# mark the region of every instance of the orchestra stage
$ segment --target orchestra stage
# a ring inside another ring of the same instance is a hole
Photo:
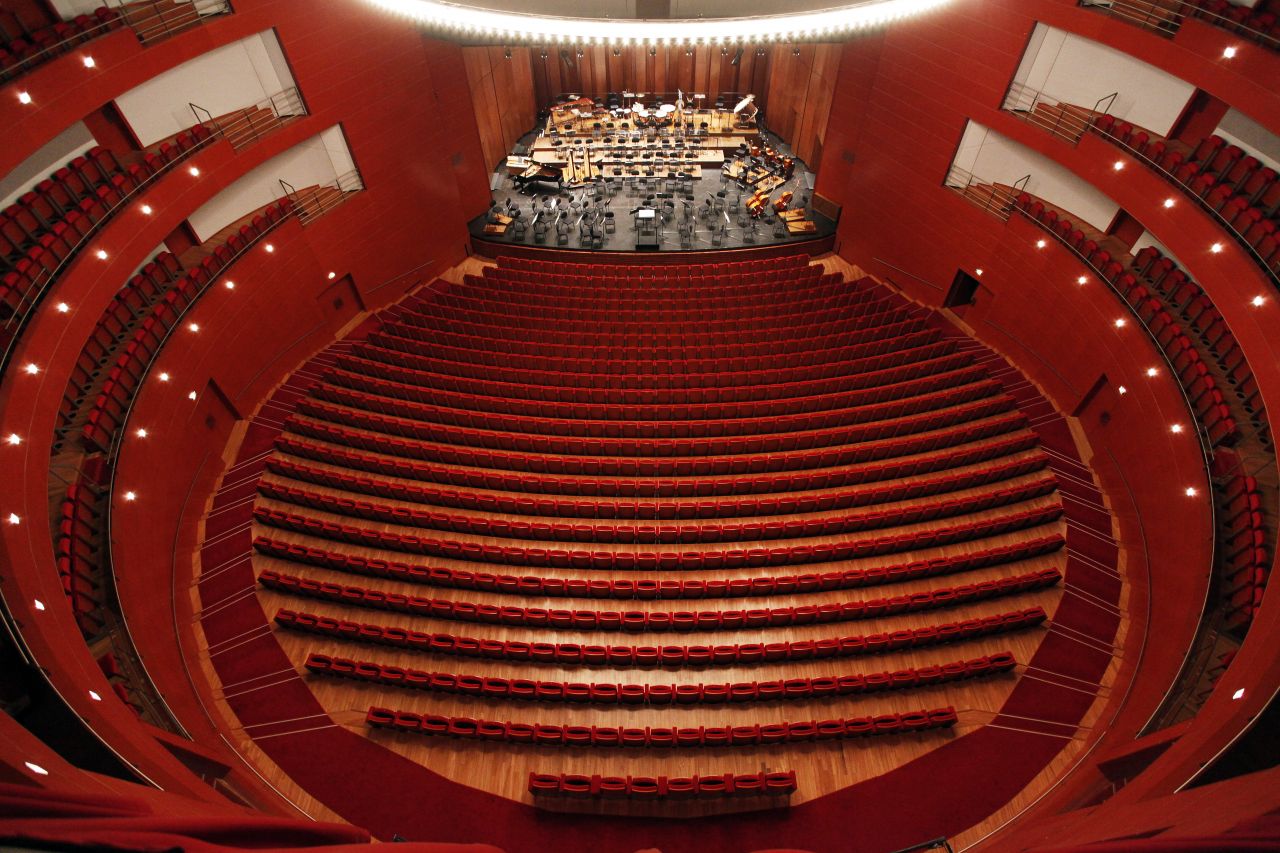
[[[746,120],[731,110],[680,110],[667,103],[626,123],[584,100],[554,108],[541,127],[522,138],[513,153],[491,176],[492,207],[468,225],[476,253],[491,256],[541,250],[674,255],[731,250],[735,252],[781,248],[791,251],[828,251],[833,245],[836,222],[813,209],[814,175],[780,138],[761,127],[752,108]]]

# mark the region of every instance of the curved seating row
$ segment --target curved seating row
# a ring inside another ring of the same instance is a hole
[[[286,426],[289,432],[333,444],[432,463],[533,473],[655,477],[708,476],[739,474],[759,474],[802,469],[829,468],[936,450],[1008,432],[1026,426],[1026,419],[1007,394],[893,420],[833,429],[832,445],[790,452],[750,452],[744,440],[741,453],[710,456],[642,456],[622,457],[558,454],[529,453],[470,447],[398,438],[306,420],[292,414]]]
[[[661,611],[605,611],[581,609],[552,609],[437,599],[314,580],[265,569],[257,575],[261,586],[281,593],[370,609],[399,612],[445,620],[581,631],[682,632],[734,630],[835,623],[948,608],[1055,586],[1063,577],[1057,569],[1049,569],[970,584],[926,590],[885,598],[808,605],[737,610]]]
[[[498,266],[505,269],[523,270],[557,276],[577,274],[590,274],[643,281],[647,278],[666,280],[678,279],[684,276],[732,274],[762,274],[774,271],[802,269],[810,265],[806,255],[788,255],[775,258],[757,259],[700,264],[682,264],[670,267],[647,264],[625,264],[531,260],[508,256],[499,257]]]
[[[603,776],[599,774],[549,774],[530,772],[527,789],[536,798],[614,799],[625,798],[643,801],[666,800],[678,801],[702,799],[721,799],[727,797],[789,796],[797,790],[795,771],[775,771],[755,774],[696,775],[687,777]]]
[[[0,48],[0,80],[13,80],[41,64],[66,53],[75,47],[122,25],[120,10],[105,6],[99,6],[84,14],[78,14],[67,20],[60,20],[12,38],[6,38]]]
[[[398,366],[353,355],[339,355],[335,366],[349,373],[362,373],[394,382],[482,396],[504,396],[570,403],[612,403],[622,405],[690,404],[828,395],[854,391],[864,392],[848,402],[851,406],[864,398],[869,402],[900,398],[929,389],[986,379],[965,353],[898,368],[863,373],[845,368],[839,375],[783,382],[740,384],[742,375],[712,375],[713,385],[701,386],[688,382],[688,377],[670,381],[663,377],[635,377],[623,374],[583,374],[555,377],[559,380],[546,385],[537,383],[533,374],[501,380],[476,376],[459,377]],[[661,387],[679,381],[679,387]],[[648,387],[625,387],[629,384]]]
[[[113,341],[120,349],[117,357],[88,412],[80,434],[80,443],[87,452],[108,452],[124,422],[133,396],[171,330],[177,325],[184,313],[211,285],[215,276],[231,264],[251,245],[284,220],[292,209],[292,202],[286,198],[269,206],[202,261],[200,265],[182,275],[150,309],[148,314],[116,332],[110,307],[99,323],[102,340],[94,340],[93,348],[105,347],[104,341]]]
[[[1223,565],[1225,572],[1222,596],[1225,600],[1228,626],[1234,628],[1247,627],[1261,603],[1267,584],[1270,565],[1269,538],[1257,480],[1250,476],[1233,476],[1223,487],[1220,520],[1224,529]]]
[[[528,382],[535,385],[589,388],[653,389],[749,387],[757,385],[775,385],[865,375],[871,384],[904,382],[922,377],[936,369],[940,371],[958,370],[972,364],[971,354],[956,352],[955,341],[935,341],[933,332],[916,333],[915,344],[891,354],[873,355],[858,359],[842,359],[797,366],[772,366],[758,360],[729,365],[730,369],[712,372],[672,371],[668,362],[603,362],[594,373],[579,370],[590,365],[580,359],[556,360],[544,368],[526,364],[468,362],[384,347],[366,340],[353,345],[352,354],[369,362],[378,362],[386,369],[403,368],[439,376],[450,376],[510,383]]]
[[[364,576],[381,577],[444,588],[472,589],[531,596],[655,600],[753,597],[859,588],[960,573],[974,569],[995,566],[1054,553],[1063,547],[1065,539],[1060,533],[991,548],[879,567],[848,569],[818,573],[726,579],[658,578],[641,579],[555,578],[527,575],[508,575],[410,564],[322,549],[258,536],[253,543],[255,550],[267,556]]]
[[[725,348],[719,353],[706,356],[695,353],[681,354],[679,362],[687,372],[698,374],[713,372],[744,372],[768,369],[823,369],[826,365],[843,361],[881,359],[883,367],[894,366],[921,358],[921,348],[930,355],[954,351],[955,342],[943,340],[939,329],[921,328],[917,321],[906,321],[885,330],[886,334],[809,350],[797,349],[775,353],[768,350],[744,354],[732,352]],[[586,357],[570,351],[556,355],[541,353],[525,353],[520,363],[530,369],[553,372],[602,372],[671,373],[671,359],[655,359],[653,351],[636,346],[617,356]],[[511,360],[507,353],[474,348],[464,339],[444,340],[438,335],[429,341],[397,334],[394,328],[384,325],[367,337],[370,343],[411,356],[448,359],[460,364],[510,368]]]
[[[616,285],[600,284],[590,277],[564,277],[550,284],[541,276],[490,268],[481,276],[466,274],[461,283],[432,282],[409,298],[409,304],[421,304],[430,290],[447,299],[466,300],[462,304],[487,303],[497,310],[517,306],[526,306],[533,310],[581,310],[584,298],[602,310],[629,308],[642,312],[660,311],[663,306],[693,305],[695,310],[718,309],[728,314],[768,307],[772,296],[781,305],[792,306],[845,294],[880,294],[886,291],[869,278],[847,283],[840,274],[823,274],[817,266],[796,272],[763,277],[744,275],[690,278],[685,286],[671,289],[661,288],[630,294],[620,292]]]
[[[953,517],[1016,504],[1053,493],[1057,487],[1056,479],[1051,474],[1038,480],[1006,488],[928,503],[919,503],[859,513],[773,521],[734,521],[694,524],[599,524],[514,520],[467,515],[457,515],[400,505],[380,504],[301,489],[261,480],[257,492],[274,500],[354,518],[388,522],[416,528],[500,538],[575,543],[685,544],[805,538],[859,532]]]
[[[958,473],[928,476],[854,489],[833,490],[825,493],[752,496],[700,501],[667,501],[559,500],[501,494],[469,492],[363,477],[343,471],[309,466],[278,456],[267,459],[267,470],[282,477],[351,492],[431,505],[517,515],[596,519],[683,520],[814,513],[914,499],[985,486],[1041,471],[1048,465],[1042,455],[1016,459]]]
[[[257,523],[332,540],[395,551],[495,564],[625,570],[712,569],[807,564],[868,557],[968,541],[1041,526],[1058,520],[1064,514],[1061,504],[1055,504],[944,527],[936,527],[880,537],[815,544],[671,552],[591,551],[489,544],[469,540],[441,539],[351,526],[257,506],[252,516]]]
[[[827,698],[930,686],[1012,672],[1018,664],[1010,651],[934,665],[874,673],[774,680],[712,683],[646,684],[606,682],[576,683],[434,672],[314,653],[310,653],[304,667],[311,674],[343,678],[386,686],[496,699],[603,704],[607,705],[734,704],[788,700]]]
[[[608,497],[708,497],[825,489],[916,476],[991,460],[1033,449],[1039,442],[1034,434],[1025,430],[1026,418],[1018,413],[984,425],[966,427],[946,436],[946,442],[932,442],[932,449],[919,442],[897,443],[898,459],[892,452],[856,465],[797,472],[775,472],[767,476],[665,478],[657,480],[624,476],[615,478],[542,476],[499,470],[465,469],[355,452],[334,446],[303,441],[284,434],[275,440],[275,449],[293,456],[352,469],[431,483],[538,494],[589,495]]]
[[[564,725],[490,720],[401,711],[372,706],[366,714],[366,724],[371,728],[392,730],[396,732],[545,746],[643,748],[675,748],[761,746],[853,738],[877,735],[914,733],[955,727],[959,719],[953,707],[857,717],[780,723],[714,726],[659,726],[633,727]]]
[[[273,620],[280,628],[370,644],[379,644],[428,653],[535,663],[607,666],[611,668],[650,667],[678,668],[735,665],[857,656],[926,647],[1025,630],[1041,625],[1048,618],[1044,609],[1038,606],[999,614],[936,625],[862,635],[851,635],[813,640],[697,645],[630,646],[481,639],[438,632],[431,633],[400,627],[358,622],[285,609],[278,609]]]

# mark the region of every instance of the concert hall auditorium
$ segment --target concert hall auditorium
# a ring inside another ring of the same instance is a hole
[[[1280,849],[1280,600],[1266,592],[1276,556],[1280,478],[1269,414],[1280,406],[1280,0],[0,0],[0,850],[368,853],[389,842],[405,853],[1213,853]]]

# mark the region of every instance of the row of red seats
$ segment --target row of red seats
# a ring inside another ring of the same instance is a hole
[[[839,441],[859,443],[799,451],[706,457],[651,457],[555,456],[427,443],[332,426],[291,416],[285,428],[292,433],[347,447],[442,464],[553,474],[572,474],[634,477],[709,476],[834,467],[929,451],[1023,426],[1025,418],[1010,397],[1003,395],[939,411],[839,430]]]
[[[1190,353],[1199,359],[1191,340],[1183,331],[1181,320],[1166,310],[1162,302],[1153,298],[1133,273],[1127,273],[1119,260],[1113,259],[1109,251],[1097,247],[1093,240],[1083,240],[1083,233],[1075,229],[1064,235],[1072,224],[1024,193],[1019,196],[1018,203],[1028,214],[1044,224],[1057,236],[1077,250],[1096,269],[1125,295],[1166,353],[1179,364],[1191,358]],[[1239,440],[1240,434],[1237,422],[1213,379],[1205,369],[1200,381],[1208,387],[1204,394],[1198,394],[1193,404],[1197,418],[1214,445],[1230,445]],[[1222,340],[1230,335],[1224,320],[1205,296],[1200,302],[1206,307],[1204,311],[1206,322],[1213,321],[1206,342]],[[1150,280],[1164,282],[1164,275]],[[1152,264],[1151,269],[1160,269],[1163,265]],[[1234,338],[1229,339],[1234,349]]]
[[[583,631],[680,632],[735,630],[844,622],[935,610],[1048,588],[1061,582],[1062,574],[1054,568],[977,583],[919,591],[892,597],[824,604],[733,610],[665,611],[609,611],[528,607],[436,599],[314,580],[263,569],[257,579],[263,587],[282,593],[376,610],[392,611],[445,620]]]
[[[923,321],[919,316],[909,317],[910,308],[894,312],[903,317],[896,321],[883,316],[876,319],[883,324],[872,329],[860,328],[829,331],[825,333],[757,342],[751,335],[732,342],[706,342],[692,335],[687,342],[654,340],[638,332],[633,341],[610,344],[593,344],[567,339],[561,342],[510,341],[498,336],[462,333],[448,328],[427,329],[394,321],[383,323],[381,333],[411,341],[410,350],[432,352],[442,346],[453,346],[468,352],[479,349],[510,355],[555,358],[569,356],[588,359],[593,362],[620,358],[669,359],[720,359],[769,355],[776,357],[775,363],[786,364],[786,356],[804,352],[803,359],[824,360],[827,354],[814,352],[896,338],[905,333],[923,329]]]
[[[529,575],[518,576],[412,564],[340,552],[257,536],[252,544],[258,553],[304,565],[313,565],[347,573],[441,587],[492,591],[507,595],[650,600],[734,598],[779,595],[868,587],[961,573],[975,569],[1007,564],[1056,552],[1066,543],[1063,535],[1055,534],[995,547],[879,567],[847,569],[817,573],[727,579],[663,578],[640,579],[566,578]]]
[[[676,308],[670,300],[654,301],[651,307],[620,296],[610,299],[565,299],[563,304],[530,304],[529,300],[499,299],[495,293],[488,298],[460,294],[460,288],[451,288],[446,292],[411,298],[400,303],[396,314],[410,313],[426,316],[458,313],[486,325],[497,324],[527,329],[535,318],[542,323],[575,323],[585,321],[601,324],[601,330],[614,331],[621,327],[634,328],[636,323],[651,324],[658,330],[671,331],[698,325],[714,328],[731,323],[747,327],[775,319],[778,325],[794,325],[797,319],[853,312],[860,308],[865,314],[875,305],[901,304],[902,298],[884,288],[860,290],[844,284],[840,276],[831,276],[832,283],[787,299],[776,293],[729,305],[722,305],[708,299],[688,300],[688,307]],[[766,311],[771,315],[767,318],[760,316]]]
[[[445,292],[449,295],[497,303],[546,307],[574,308],[586,304],[603,311],[635,307],[643,310],[668,305],[694,304],[731,310],[752,306],[763,307],[770,290],[783,304],[853,290],[876,290],[879,286],[867,278],[848,284],[840,274],[823,274],[819,267],[811,267],[802,271],[768,276],[734,275],[688,278],[679,287],[622,287],[615,281],[592,277],[550,277],[537,274],[489,269],[481,276],[465,274],[462,283],[435,283],[415,292],[413,299],[425,297],[428,291]]]
[[[923,327],[913,319],[869,340],[840,346],[771,354],[767,350],[753,354],[706,358],[691,353],[677,361],[666,357],[658,359],[651,353],[636,349],[626,359],[607,356],[586,356],[571,353],[563,356],[528,355],[520,361],[521,366],[544,372],[666,374],[683,371],[693,375],[712,373],[752,373],[775,369],[783,370],[822,369],[826,364],[888,359],[880,363],[884,368],[922,359],[921,350],[931,356],[953,351],[954,343],[943,339],[939,329]],[[398,336],[392,331],[381,328],[368,336],[369,343],[384,349],[433,361],[445,361],[464,366],[510,368],[512,360],[504,354],[436,341],[425,347],[416,340]],[[863,370],[878,369],[864,365]]]
[[[105,626],[103,607],[105,596],[102,586],[105,574],[102,559],[102,520],[101,497],[96,487],[84,476],[70,484],[60,504],[54,543],[56,565],[64,593],[78,627],[87,639],[99,635]]]
[[[474,394],[466,382],[439,383],[436,387],[403,384],[380,375],[346,371],[340,362],[313,391],[311,397],[349,407],[438,423],[505,432],[620,439],[688,438],[758,433],[767,417],[769,431],[813,430],[866,420],[856,407],[896,401],[977,382],[979,387],[992,387],[978,366],[963,366],[935,373],[928,371],[941,360],[868,374],[854,374],[846,379],[822,380],[783,388],[767,386],[747,387],[740,394],[732,389],[699,389],[664,392],[615,392],[602,389],[538,388],[539,394],[526,397]],[[795,396],[773,396],[773,392],[794,392]],[[469,385],[484,391],[482,382]],[[627,401],[634,396],[649,402]]]
[[[118,9],[100,5],[90,13],[77,15],[69,20],[61,20],[8,40],[0,48],[0,80],[13,80],[37,66],[69,51],[74,47],[120,26],[122,19]]]
[[[973,362],[970,354],[956,351],[954,341],[937,341],[935,335],[919,334],[911,344],[893,352],[852,359],[835,359],[810,365],[778,366],[756,360],[752,370],[729,370],[713,372],[686,372],[670,361],[604,364],[599,372],[578,372],[568,368],[587,366],[580,361],[543,366],[476,363],[409,353],[364,341],[355,344],[350,354],[373,362],[437,375],[503,382],[522,382],[543,386],[594,387],[652,388],[658,389],[740,387],[826,380],[861,374],[872,384],[901,382],[929,374],[963,368]]]
[[[954,727],[959,719],[953,707],[840,719],[814,720],[761,725],[634,727],[564,725],[490,720],[417,713],[372,707],[367,712],[366,723],[370,728],[393,729],[397,732],[544,746],[589,747],[668,748],[759,746],[917,732]]]
[[[809,286],[826,275],[820,266],[807,266],[791,270],[749,273],[727,271],[719,273],[687,273],[675,272],[641,278],[627,278],[598,273],[553,273],[545,271],[514,270],[490,266],[484,268],[481,275],[464,275],[464,282],[479,287],[507,288],[514,285],[525,290],[558,297],[572,292],[587,298],[627,295],[634,295],[642,300],[666,293],[678,299],[685,297],[718,299],[741,295],[755,296],[767,288],[781,290]]]
[[[1035,607],[950,623],[876,633],[808,640],[702,645],[635,646],[482,639],[437,632],[431,633],[399,627],[357,622],[284,609],[278,610],[274,618],[277,625],[285,629],[365,643],[383,645],[436,654],[541,663],[622,667],[657,667],[672,668],[733,665],[857,656],[928,647],[1024,630],[1044,624],[1048,616],[1042,607]]]
[[[427,504],[497,513],[564,518],[661,520],[804,514],[901,501],[985,486],[1039,471],[1049,463],[1042,454],[957,473],[892,482],[878,486],[810,494],[745,497],[703,501],[665,502],[598,500],[559,500],[516,495],[461,492],[430,485],[422,486],[387,480],[375,480],[325,468],[315,468],[273,455],[266,463],[268,471],[288,478],[352,492]]]
[[[970,541],[1019,530],[1025,530],[1056,521],[1063,513],[1060,503],[944,527],[916,530],[901,534],[807,545],[661,552],[595,551],[488,544],[470,540],[440,539],[351,526],[256,506],[253,519],[263,525],[363,546],[492,564],[630,570],[712,569],[807,564],[868,557]]]
[[[795,771],[774,771],[755,774],[696,775],[688,777],[656,777],[529,773],[528,790],[535,798],[626,798],[648,801],[666,799],[672,800],[715,799],[730,797],[788,796],[797,790]]]
[[[1208,136],[1189,154],[1158,139],[1154,140],[1144,131],[1135,131],[1125,123],[1105,121],[1110,116],[1103,116],[1095,126],[1103,135],[1121,142],[1145,157],[1189,193],[1199,198],[1222,218],[1257,254],[1263,266],[1273,273],[1280,272],[1280,179],[1280,173],[1216,135]]]
[[[580,317],[583,311],[611,312],[637,310],[643,317],[665,305],[671,310],[677,306],[695,311],[720,311],[726,314],[739,314],[768,307],[770,293],[779,306],[791,308],[832,298],[890,295],[891,291],[869,279],[846,282],[841,274],[823,275],[816,266],[802,275],[771,285],[754,276],[718,277],[706,280],[694,279],[675,289],[621,288],[616,284],[599,288],[566,286],[531,275],[491,272],[481,276],[464,274],[462,283],[438,282],[416,291],[401,304],[415,308],[428,305],[438,299],[456,299],[486,310],[509,313],[519,307],[532,311],[569,311]]]
[[[942,664],[873,673],[779,680],[709,683],[641,684],[609,682],[580,683],[494,677],[428,671],[311,653],[304,664],[308,672],[395,687],[487,698],[529,701],[638,705],[749,703],[799,699],[808,700],[925,687],[1010,672],[1017,666],[1013,653],[1005,652]]]
[[[1251,6],[1229,2],[1225,0],[1190,0],[1192,5],[1207,14],[1198,14],[1197,17],[1241,35],[1247,36],[1258,42],[1274,49],[1280,40],[1280,26],[1276,11],[1270,8],[1267,0],[1260,0]]]
[[[664,326],[651,329],[626,323],[622,329],[549,326],[534,321],[501,323],[491,321],[479,322],[448,314],[425,314],[405,311],[396,313],[396,327],[419,334],[439,332],[469,336],[482,346],[502,345],[535,351],[576,344],[578,348],[629,347],[647,346],[659,349],[673,347],[708,347],[735,342],[748,331],[754,344],[827,337],[887,326],[908,319],[913,309],[897,305],[878,304],[870,313],[808,319],[803,313],[799,322],[791,325],[778,325],[770,318],[714,329],[704,329],[694,326],[684,328]]]
[[[1163,257],[1156,247],[1146,247],[1137,254],[1130,274],[1121,277],[1117,284],[1123,291],[1135,293],[1129,301],[1134,302],[1146,295],[1136,289],[1147,284],[1176,312],[1194,328],[1200,341],[1206,346],[1236,391],[1245,409],[1251,413],[1260,413],[1263,408],[1257,382],[1240,346],[1213,302],[1198,284],[1192,280],[1171,259]],[[1135,275],[1141,277],[1142,284],[1138,284]]]
[[[885,509],[874,507],[860,513],[780,520],[753,520],[682,524],[618,524],[493,518],[488,516],[458,515],[401,505],[376,504],[346,496],[315,492],[268,481],[258,482],[258,493],[274,500],[346,517],[385,522],[416,528],[495,538],[574,543],[685,544],[811,538],[882,529],[954,517],[1013,505],[1052,494],[1057,488],[1056,478],[1050,475],[1038,480],[996,490],[968,494],[961,497]]]
[[[1239,440],[1240,434],[1237,423],[1217,382],[1201,358],[1195,344],[1184,332],[1180,320],[1167,311],[1162,301],[1148,295],[1146,288],[1140,285],[1128,288],[1125,281],[1118,285],[1135,311],[1155,337],[1158,344],[1173,364],[1176,376],[1186,393],[1196,419],[1202,424],[1213,445],[1232,445]]]
[[[90,453],[109,451],[115,436],[124,424],[133,394],[145,376],[169,333],[178,323],[186,309],[206,291],[216,275],[237,258],[238,254],[284,219],[291,209],[291,201],[285,199],[274,203],[209,256],[199,266],[185,273],[163,296],[137,325],[131,336],[120,342],[123,346],[89,410],[80,434],[81,445]],[[100,334],[110,338],[108,327],[100,321],[95,337]]]
[[[1223,528],[1222,564],[1225,572],[1222,596],[1225,602],[1228,627],[1244,628],[1251,622],[1263,598],[1270,568],[1268,533],[1257,480],[1253,477],[1238,475],[1231,478],[1221,489],[1221,521]]]
[[[825,489],[916,476],[996,459],[1033,448],[1039,443],[1034,433],[1026,430],[1026,418],[1017,412],[985,425],[967,426],[944,434],[932,450],[916,443],[898,443],[899,458],[862,465],[823,470],[775,473],[769,476],[747,476],[731,478],[704,477],[676,479],[568,477],[544,476],[497,470],[465,469],[359,453],[282,435],[273,442],[276,450],[290,455],[356,470],[440,484],[528,493],[615,497],[707,497]]]
[[[91,335],[86,341],[72,370],[59,412],[59,432],[65,431],[90,392],[95,388],[122,342],[130,335],[138,323],[151,313],[155,305],[182,276],[183,271],[175,255],[163,250],[146,264],[112,298]]]
[[[879,402],[860,402],[881,392],[854,392],[825,394],[811,402],[824,408],[787,418],[767,414],[735,420],[681,420],[690,436],[664,438],[547,435],[541,431],[554,419],[545,415],[533,418],[505,417],[515,429],[474,428],[450,424],[452,412],[438,421],[432,418],[441,408],[397,401],[383,407],[378,397],[341,388],[334,396],[344,397],[342,407],[311,399],[298,404],[293,417],[322,422],[328,426],[408,439],[423,443],[514,453],[556,454],[577,457],[653,457],[678,458],[809,451],[850,443],[896,437],[930,428],[922,424],[936,422],[935,428],[962,420],[974,420],[1009,410],[999,395],[1004,387],[994,380],[982,380],[913,396]],[[646,407],[633,407],[626,413],[643,414]],[[975,406],[981,406],[982,415],[975,415]]]
[[[585,273],[610,276],[620,279],[635,279],[652,275],[667,279],[684,275],[690,276],[740,273],[757,274],[783,270],[802,269],[810,265],[809,255],[798,254],[773,258],[732,261],[710,264],[681,264],[673,266],[658,266],[646,264],[607,264],[549,261],[542,259],[526,259],[504,256],[498,258],[497,264],[499,268],[545,273],[559,276]]]
[[[928,361],[893,370],[861,374],[853,371],[841,376],[776,383],[732,384],[740,375],[729,373],[709,387],[698,387],[686,382],[671,383],[666,377],[617,374],[581,374],[548,384],[537,384],[535,375],[528,375],[525,382],[454,376],[392,365],[348,354],[338,355],[335,365],[342,370],[409,385],[468,394],[558,402],[628,405],[691,404],[749,401],[862,392],[843,404],[850,406],[900,398],[919,393],[921,384],[930,390],[986,379],[981,367],[971,365],[971,355],[958,352],[945,360]],[[891,373],[915,375],[902,382],[885,381]],[[950,370],[938,369],[948,363],[958,365]]]

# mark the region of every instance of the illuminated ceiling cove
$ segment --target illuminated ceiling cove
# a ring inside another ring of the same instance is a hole
[[[945,5],[951,0],[878,0],[811,11],[746,17],[646,20],[569,17],[495,10],[430,0],[366,0],[373,5],[416,22],[442,34],[471,41],[547,44],[706,44],[787,42],[836,38],[924,13]]]

